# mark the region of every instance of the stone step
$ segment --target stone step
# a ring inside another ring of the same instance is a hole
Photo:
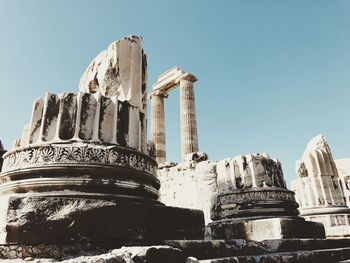
[[[348,248],[344,248],[328,249],[308,251],[301,251],[280,253],[276,253],[263,255],[251,256],[247,256],[229,257],[212,259],[196,260],[193,259],[188,262],[199,263],[305,263],[329,263],[350,262],[350,260],[346,261],[342,261],[345,260],[350,259],[350,247]]]
[[[201,260],[215,258],[220,258],[238,256],[271,254],[287,252],[323,250],[332,249],[341,249],[350,247],[350,238],[342,238],[340,239],[296,239],[274,240],[267,240],[259,242],[239,239],[229,240],[169,240],[164,242],[164,245],[168,245],[182,250],[186,256],[190,257],[191,256]]]

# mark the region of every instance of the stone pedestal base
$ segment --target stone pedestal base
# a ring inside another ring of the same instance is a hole
[[[305,219],[310,221],[322,223],[324,225],[327,238],[328,237],[346,237],[350,236],[350,208],[346,207],[329,207],[327,208],[318,208],[303,210],[301,210],[301,214]]]
[[[127,244],[150,244],[167,239],[203,239],[204,225],[203,211],[171,207],[167,207],[163,205],[142,204],[138,203],[81,198],[77,198],[46,196],[32,196],[28,197],[22,196],[5,196],[0,198],[0,244],[47,244],[88,243],[104,247],[116,247]]]
[[[242,239],[259,241],[271,239],[309,238],[325,238],[325,231],[323,225],[320,223],[306,221],[297,217],[295,218],[272,218],[252,220],[243,221],[241,220],[220,220],[212,222],[208,225],[211,239]]]
[[[219,193],[216,197],[212,207],[211,216],[212,220],[237,219],[249,218],[256,217],[253,219],[272,217],[283,217],[298,216],[298,206],[294,198],[294,194],[292,191],[278,187],[255,187],[241,190],[237,189],[226,192]]]

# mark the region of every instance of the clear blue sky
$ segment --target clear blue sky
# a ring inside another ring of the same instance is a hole
[[[159,74],[176,65],[195,74],[199,80],[196,84],[196,100],[200,149],[208,153],[211,159],[220,159],[253,152],[266,152],[282,161],[287,182],[294,178],[294,163],[302,154],[308,141],[320,132],[327,137],[335,158],[350,158],[350,1],[277,1],[246,1],[190,1],[186,0],[162,1],[68,1],[0,0],[0,99],[0,138],[9,149],[13,140],[21,134],[23,125],[29,121],[33,99],[44,96],[46,91],[56,92],[77,91],[80,77],[93,57],[111,42],[130,34],[138,34],[144,36],[144,46],[148,55],[149,90]],[[180,161],[179,93],[174,91],[166,101],[166,119],[168,160]]]

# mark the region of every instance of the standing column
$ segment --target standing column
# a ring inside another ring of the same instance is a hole
[[[181,130],[181,152],[183,160],[185,155],[194,152],[198,152],[198,137],[197,132],[196,113],[195,106],[194,87],[194,83],[197,79],[192,75],[188,74],[187,76],[179,80],[180,88],[180,108]]]
[[[162,92],[156,91],[151,94],[152,102],[151,126],[152,140],[154,142],[156,151],[156,159],[159,164],[166,162],[166,146],[165,127],[164,104],[164,98],[168,96]]]

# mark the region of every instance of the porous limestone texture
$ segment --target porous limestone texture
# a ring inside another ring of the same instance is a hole
[[[0,196],[1,208],[7,210],[5,219],[1,213],[0,244],[34,244],[47,243],[51,244],[70,243],[89,243],[95,246],[111,248],[125,243],[123,242],[159,242],[165,239],[201,239],[203,235],[203,215],[201,211],[172,207],[168,207],[163,205],[145,204],[115,200],[102,200],[90,198],[64,197],[60,196],[47,198],[35,196],[18,195],[14,197]]]
[[[347,206],[350,207],[350,158],[346,158],[342,159],[334,160],[338,171],[338,174],[341,180],[343,188],[344,194],[344,196],[346,200]]]
[[[299,204],[299,208],[301,215],[308,220],[319,222],[324,224],[327,236],[350,236],[350,226],[349,222],[350,214],[350,209],[347,207],[341,181],[329,146],[324,136],[318,135],[309,142],[301,160],[296,161],[296,172],[299,178],[292,181],[292,188],[296,194],[296,199]]]
[[[160,201],[170,206],[176,206],[203,210],[205,217],[205,222],[207,223],[211,221],[210,216],[211,203],[212,196],[216,194],[217,190],[217,185],[216,180],[217,176],[216,169],[217,162],[207,160],[207,155],[203,153],[198,153],[193,155],[189,155],[185,161],[179,164],[171,163],[163,165],[158,171],[158,177],[161,183],[160,194]]]

